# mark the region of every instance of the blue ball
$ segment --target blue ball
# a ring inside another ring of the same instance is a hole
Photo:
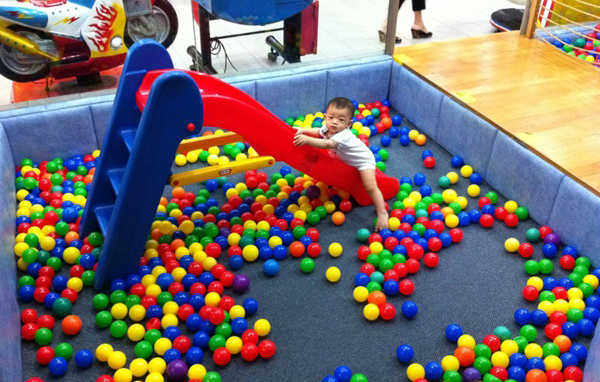
[[[452,167],[457,168],[458,168],[462,167],[464,163],[462,157],[458,156],[453,156],[451,160],[451,163]]]
[[[586,305],[588,308],[591,307],[595,308],[600,310],[600,296],[596,295],[591,295],[593,296],[589,296],[586,300]],[[584,313],[585,315],[585,310]]]
[[[471,219],[468,213],[462,212],[460,212],[457,216],[459,219],[459,224],[462,226],[467,226],[471,223]]]
[[[417,173],[414,177],[414,184],[420,186],[424,185],[426,181],[426,178],[425,174],[421,173]]]
[[[381,138],[381,145],[385,147],[387,147],[391,145],[392,140],[390,135],[386,135]]]
[[[409,135],[401,135],[400,138],[400,144],[403,146],[407,146],[409,145],[411,140],[410,139],[408,136]]]
[[[263,270],[266,275],[272,277],[276,275],[279,271],[279,264],[276,260],[272,259],[268,259],[263,265]]]
[[[163,290],[167,290],[171,284],[175,282],[175,281],[174,277],[170,274],[168,273],[164,273],[159,275],[156,279],[156,284],[158,284],[162,289]]]
[[[399,361],[403,363],[410,363],[412,360],[414,356],[414,351],[412,347],[410,345],[406,344],[401,344],[396,350],[396,355]]]
[[[169,363],[174,360],[177,360],[182,358],[180,351],[176,349],[172,348],[166,351],[163,356],[164,361],[168,364]]]
[[[408,135],[410,131],[411,130],[407,127],[401,127],[400,132],[401,135]]]
[[[247,298],[243,303],[242,305],[245,310],[247,316],[249,317],[253,315],[257,312],[258,308],[258,303],[256,299],[252,298]]]
[[[531,315],[531,323],[536,326],[541,326],[546,325],[546,324],[548,320],[548,316],[545,311],[538,309],[534,309]]]
[[[402,184],[406,183],[412,185],[412,179],[409,177],[403,177],[400,179],[400,183]]]
[[[333,376],[329,375],[322,379],[322,382],[339,382],[338,379]]]
[[[589,306],[584,309],[583,314],[584,312],[584,317],[589,320],[594,324],[596,324],[600,318],[600,311],[597,307]]]
[[[68,366],[68,364],[65,358],[61,357],[54,357],[50,362],[48,366],[49,368],[50,373],[54,376],[61,376],[65,374],[67,370]]]
[[[576,355],[570,352],[565,352],[567,353],[563,353],[560,357],[561,361],[562,361],[563,369],[570,366],[577,366],[579,362],[579,361]]]
[[[531,321],[532,315],[527,309],[521,308],[522,309],[517,309],[514,314],[514,317],[517,324],[521,326],[529,324]]]
[[[88,349],[84,349],[79,351],[78,351],[75,356],[75,362],[78,367],[82,368],[86,368],[91,366],[93,362],[94,357],[93,353],[89,350]]]
[[[545,257],[549,258],[553,258],[555,257],[557,253],[557,249],[556,245],[551,243],[547,243],[542,247],[542,251]]]
[[[559,280],[559,286],[560,286],[568,290],[574,287],[574,282],[567,277],[564,277]]]
[[[349,382],[352,377],[352,372],[350,368],[346,366],[338,366],[335,371],[334,373],[334,377],[338,379],[339,382]]]
[[[478,185],[482,183],[483,181],[482,175],[478,173],[474,173],[470,175],[469,179],[472,184],[476,184]]]
[[[581,362],[585,361],[588,355],[588,351],[586,347],[583,344],[579,343],[574,343],[569,350],[569,354],[570,353],[574,354],[577,358],[579,362]]]
[[[558,286],[558,281],[556,278],[552,277],[545,277],[543,281],[544,283],[543,289],[549,291],[550,291],[556,287]]]
[[[481,212],[484,214],[488,214],[493,215],[495,212],[495,206],[491,204],[486,204],[488,205],[484,205],[481,209]]]
[[[200,364],[203,362],[203,358],[204,356],[203,351],[200,347],[194,346],[189,349],[186,353],[185,359],[188,365]]]
[[[517,366],[513,366],[508,369],[508,372],[509,378],[514,380],[518,382],[525,382],[526,378],[526,373],[524,369],[524,367]]]
[[[406,318],[413,318],[417,315],[418,311],[418,307],[417,304],[411,301],[405,301],[402,305],[401,307],[402,313]]]
[[[218,184],[217,180],[213,179],[211,179],[206,181],[205,186],[208,191],[212,192],[218,189]]]
[[[432,151],[428,150],[424,150],[422,153],[422,160],[423,160],[428,157],[433,157],[433,155]]]
[[[370,276],[365,273],[359,273],[355,276],[354,283],[355,281],[355,286],[366,286],[370,281]]]
[[[158,305],[152,305],[148,307],[146,314],[147,318],[161,318],[163,315],[162,308]]]
[[[193,341],[192,339],[193,346],[198,347],[202,349],[207,349],[209,344],[210,336],[209,334],[203,331],[198,331],[193,337]]]
[[[444,373],[444,371],[440,363],[436,362],[430,362],[425,365],[425,378],[431,381],[441,379]]]
[[[432,189],[431,187],[427,185],[422,185],[424,186],[421,186],[419,191],[423,197],[432,195],[433,190]]]
[[[579,333],[579,329],[578,325],[572,322],[566,321],[562,326],[562,334],[565,335],[571,339],[574,339]]]
[[[19,289],[19,295],[20,299],[24,302],[28,302],[33,300],[34,296],[35,287],[31,285],[25,285]]]
[[[513,366],[517,366],[523,368],[525,368],[527,364],[527,357],[522,353],[514,353],[509,357],[510,365]]]
[[[402,121],[402,117],[399,115],[395,115],[393,116],[392,117],[392,125],[394,126],[398,126],[400,125]]]
[[[193,308],[197,310],[204,306],[204,296],[198,293],[195,293],[190,296],[189,300],[190,306],[191,304]]]
[[[286,258],[287,256],[287,249],[285,246],[281,245],[278,245],[273,248],[273,250],[274,258],[277,260],[282,260]]]
[[[170,326],[166,328],[165,329],[163,335],[165,337],[172,341],[176,338],[181,335],[181,332],[179,328],[175,326]]]
[[[589,336],[593,334],[595,329],[594,323],[591,320],[584,318],[577,322],[578,329],[580,334],[585,336]]]
[[[459,338],[463,335],[463,331],[460,325],[456,324],[449,324],[446,328],[445,332],[447,339],[453,342],[457,342]]]
[[[545,371],[545,364],[542,358],[538,357],[533,357],[528,360],[527,367],[530,370],[535,369],[539,369],[543,371]]]
[[[48,293],[44,299],[44,304],[47,308],[52,309],[53,304],[60,296],[59,294],[55,292],[50,292],[52,293]]]
[[[562,254],[565,255],[569,255],[575,258],[579,257],[578,256],[578,252],[577,249],[573,246],[565,246],[562,251]]]
[[[386,295],[391,296],[397,295],[399,292],[399,283],[394,280],[388,280],[384,282],[384,284],[383,289]]]
[[[189,330],[193,332],[196,332],[200,330],[202,319],[199,314],[195,313],[194,313],[190,315],[189,315],[186,320],[186,325]]]
[[[398,127],[394,126],[390,128],[389,133],[389,134],[391,138],[395,138],[399,136],[400,134],[400,129]]]
[[[378,145],[374,145],[370,147],[370,149],[373,154],[377,154],[381,149]]]
[[[111,292],[118,290],[124,291],[126,288],[126,283],[124,280],[120,279],[116,279],[112,281],[110,287]]]
[[[232,332],[236,334],[240,335],[245,331],[247,330],[248,326],[247,320],[245,318],[240,317],[233,319],[231,322]]]
[[[272,258],[273,256],[273,250],[267,245],[268,246],[264,246],[260,247],[259,252],[259,257],[263,260],[268,260]],[[257,238],[257,243],[258,241],[258,239]],[[263,239],[261,238],[259,238],[259,239]]]

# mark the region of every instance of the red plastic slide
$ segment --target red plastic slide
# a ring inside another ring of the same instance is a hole
[[[204,126],[222,128],[242,135],[260,155],[273,156],[276,160],[285,162],[296,169],[341,190],[349,192],[360,205],[369,205],[373,202],[364,188],[358,170],[347,165],[327,150],[318,149],[308,146],[297,147],[293,145],[294,129],[273,114],[258,102],[242,91],[212,76],[195,72],[186,72],[195,80],[201,92],[204,105]],[[376,176],[378,185],[386,200],[395,196],[399,189],[399,182],[396,178],[388,176],[377,170]],[[143,110],[152,84],[157,77],[166,71],[152,71],[146,75],[137,94],[138,107]]]

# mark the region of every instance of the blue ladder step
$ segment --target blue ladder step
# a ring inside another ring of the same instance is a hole
[[[125,170],[124,168],[120,168],[116,169],[110,170],[107,173],[108,176],[111,184],[115,192],[115,195],[118,195],[119,190],[123,177]]]
[[[96,217],[101,230],[104,237],[106,237],[112,213],[114,208],[113,204],[108,206],[103,206],[95,208]]]
[[[123,130],[121,131],[121,135],[126,146],[129,151],[130,152],[131,152],[134,142],[136,133],[136,129],[129,129],[127,130]]]

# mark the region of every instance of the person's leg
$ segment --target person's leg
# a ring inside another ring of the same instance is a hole
[[[388,228],[388,222],[389,216],[385,206],[385,201],[382,194],[377,185],[375,173],[375,169],[370,169],[368,170],[359,170],[360,175],[365,189],[371,198],[376,208],[377,215],[378,219],[375,230],[378,231]]]
[[[387,14],[381,25],[381,27],[379,31],[380,37],[380,39],[383,43],[382,37],[385,38],[385,34],[387,29],[387,23],[388,21]],[[400,0],[399,5],[399,9],[401,8],[405,0]],[[397,37],[396,38],[396,43],[400,43],[401,42],[401,38]]]
[[[412,29],[425,32],[426,33],[428,32],[423,20],[422,12],[426,7],[425,0],[412,0],[412,3],[414,15],[414,21]]]

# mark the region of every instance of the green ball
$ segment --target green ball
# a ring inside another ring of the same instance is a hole
[[[218,373],[214,371],[209,371],[204,377],[202,381],[205,382],[221,382],[221,378],[219,374]]]
[[[23,275],[19,280],[18,284],[19,288],[24,286],[27,285],[35,285],[35,279],[31,276],[27,275]]]
[[[110,326],[113,320],[112,315],[107,311],[101,311],[96,314],[96,325],[101,328],[106,328]]]
[[[573,283],[575,287],[578,287],[583,281],[583,279],[582,275],[579,274],[574,272],[574,273],[569,274],[568,277]]]
[[[408,197],[409,196],[409,192],[405,191],[400,191],[396,196],[397,201],[402,201]]]
[[[579,48],[583,48],[585,46],[586,42],[587,41],[583,38],[579,38],[577,39],[576,39],[573,45]]]
[[[147,359],[151,356],[153,351],[153,347],[151,343],[147,341],[144,340],[137,343],[135,347],[135,353],[136,357],[140,358]]]
[[[543,356],[544,358],[549,356],[552,355],[556,356],[560,356],[561,353],[559,348],[556,344],[552,343],[547,343],[542,346],[543,352]]]
[[[400,201],[395,201],[392,205],[392,209],[404,209],[404,206],[402,202]]]
[[[378,254],[369,254],[371,255],[367,256],[366,262],[369,264],[372,264],[376,269],[379,265],[381,260]]]
[[[540,270],[540,267],[538,262],[534,260],[529,260],[525,262],[524,267],[525,272],[529,275],[533,276],[538,274]]]
[[[368,382],[368,381],[367,377],[363,374],[358,373],[356,374],[355,374],[351,377],[350,382]]]
[[[47,345],[51,342],[52,338],[52,333],[50,329],[42,327],[37,330],[34,337],[35,341],[39,346],[43,346]]]
[[[120,320],[115,320],[110,326],[110,331],[111,335],[115,338],[120,338],[126,335],[127,331],[127,325],[124,321]]]
[[[318,206],[315,210],[319,215],[320,218],[325,218],[327,215],[327,211],[325,207],[323,206]]]
[[[530,343],[535,341],[538,333],[535,327],[531,325],[524,325],[520,330],[520,335],[526,339]]]
[[[531,228],[527,230],[526,235],[527,240],[532,243],[535,243],[539,241],[541,237],[539,230],[535,228]]]
[[[553,303],[556,300],[556,296],[550,291],[544,291],[540,293],[539,298],[540,302],[543,301],[548,301]]]
[[[485,197],[489,198],[492,204],[496,204],[498,200],[498,196],[496,192],[491,191],[487,193],[486,192]]]
[[[145,341],[149,342],[149,343],[153,346],[156,341],[162,337],[162,336],[161,332],[157,329],[150,329],[145,333],[144,337]]]
[[[61,174],[58,174],[56,173],[51,176],[50,180],[53,185],[57,186],[63,183],[63,178]]]
[[[139,296],[135,295],[131,295],[126,298],[125,303],[125,304],[129,310],[130,309],[135,305],[137,305],[141,304],[141,300]]]
[[[370,231],[366,229],[362,228],[364,229],[359,229],[357,233],[357,240],[362,243],[366,243],[368,240],[370,236]]]
[[[48,252],[43,250],[39,250],[37,254],[38,255],[38,259],[37,260],[40,264],[45,265],[46,265],[47,261],[51,256],[52,255]]]
[[[422,237],[424,236],[426,229],[426,228],[423,224],[419,223],[417,223],[413,225],[413,231],[417,232]]]
[[[385,277],[383,273],[379,271],[374,271],[370,276],[370,281],[380,283],[378,284],[383,284],[385,280]]]
[[[485,358],[490,359],[492,354],[490,347],[484,344],[479,344],[475,346],[474,350],[476,358],[482,357]]]
[[[518,207],[515,212],[520,222],[521,221],[525,220],[529,217],[529,213],[528,210],[524,207]]]
[[[22,167],[29,166],[33,166],[33,161],[31,159],[25,158],[26,159],[22,159],[22,161],[20,163]]]
[[[461,212],[462,208],[459,203],[453,202],[448,205],[453,211],[455,215],[457,215]]]
[[[483,382],[502,382],[502,380],[495,376],[491,374],[486,374],[483,378]]]
[[[103,310],[107,308],[109,304],[109,299],[107,295],[103,293],[99,293],[94,296],[93,301],[93,305],[96,310]]]
[[[441,193],[433,193],[431,196],[433,203],[435,203],[439,205],[442,205],[443,201],[444,203],[443,197]]]
[[[306,229],[302,226],[297,226],[293,228],[292,232],[295,239],[298,240],[304,236],[305,234],[306,236]]]
[[[231,336],[232,332],[232,328],[230,324],[226,323],[222,323],[215,328],[215,333],[222,336],[227,339]]]
[[[32,233],[31,234],[27,234],[24,239],[24,242],[30,246],[30,247],[35,248],[39,244],[39,240],[38,236]]]
[[[84,286],[92,286],[94,283],[95,271],[89,270],[85,270],[87,271],[84,271],[81,277]]]
[[[529,343],[523,336],[519,336],[514,338],[515,343],[518,345],[519,351],[521,353],[523,353],[526,347]]]
[[[288,125],[293,126],[293,125],[295,121],[293,118],[286,118],[285,121]]]
[[[375,281],[372,281],[368,283],[366,287],[369,293],[371,293],[374,291],[382,291],[382,287],[381,284]]]
[[[390,259],[384,259],[380,261],[379,265],[379,269],[380,271],[385,273],[387,271],[393,268],[394,264],[392,260]]]
[[[413,191],[412,185],[408,183],[402,183],[400,187],[400,190],[406,192],[408,194]]]
[[[394,254],[392,257],[392,262],[393,260],[394,264],[402,263],[406,263],[406,258],[404,255],[400,254]]]
[[[221,347],[225,347],[226,341],[225,337],[221,335],[217,334],[215,334],[210,338],[209,342],[209,346],[210,350],[214,352],[216,350]]]
[[[121,290],[116,290],[110,294],[110,301],[112,304],[123,303],[125,302],[127,295],[125,291]]]
[[[382,160],[382,161],[386,161],[388,159],[389,155],[388,151],[385,149],[381,149],[378,153],[380,156]]]
[[[393,253],[386,249],[383,249],[379,254],[381,260],[386,259],[392,259]]]
[[[103,237],[101,233],[99,232],[92,232],[88,237],[88,243],[95,247],[98,247],[103,244]]]
[[[46,265],[51,267],[55,272],[58,272],[62,267],[62,262],[59,258],[55,257],[51,257],[46,261]]]
[[[314,211],[311,212],[307,214],[307,222],[312,225],[316,225],[320,222],[321,218],[318,212]]]
[[[52,307],[53,313],[59,318],[63,318],[72,313],[72,304],[68,299],[61,297],[57,299],[53,303]]]
[[[567,313],[567,319],[572,322],[577,323],[582,319],[584,318],[584,315],[582,311],[578,309],[569,309]]]
[[[376,164],[377,170],[378,168],[381,172],[385,172],[386,168],[386,166],[384,162],[382,161],[380,161],[376,163]]]
[[[69,231],[69,228],[68,223],[67,223],[63,221],[59,221],[55,226],[55,229],[58,234],[62,236],[66,235]]]
[[[161,292],[157,297],[157,304],[162,307],[166,302],[168,302],[173,301],[173,297],[171,293],[167,292]]]
[[[479,371],[482,375],[484,375],[490,371],[492,366],[490,359],[483,357],[479,357],[474,360],[473,367]]]
[[[565,44],[564,46],[563,44],[563,51],[567,53],[574,53],[572,52],[573,48],[569,45]]]
[[[591,267],[591,263],[588,257],[578,257],[575,261],[576,266],[581,266],[587,268],[585,269],[589,269]]]
[[[25,262],[29,264],[36,262],[38,257],[38,253],[37,249],[33,248],[29,248],[22,252],[22,257]]]
[[[493,333],[502,341],[509,340],[512,336],[510,330],[506,327],[502,326],[499,326],[495,328]]]
[[[577,287],[583,292],[584,298],[588,299],[586,298],[590,297],[594,292],[594,289],[590,284],[583,282]]]
[[[441,178],[440,176],[438,183],[441,188],[448,188],[451,184],[451,183],[450,179],[446,176],[442,176]]]
[[[58,169],[58,164],[54,162],[48,162],[46,166],[46,171],[50,173],[55,173]]]
[[[551,274],[554,268],[554,266],[551,260],[547,259],[541,259],[539,263],[539,269],[542,274]]]
[[[314,270],[315,266],[314,261],[310,258],[305,258],[301,261],[300,266],[302,272],[307,274],[310,273]]]
[[[448,382],[462,382],[462,377],[460,373],[458,371],[448,370],[443,375],[443,381]]]
[[[68,360],[72,357],[73,351],[73,350],[72,346],[68,343],[61,343],[56,346],[55,351],[55,357],[62,357]]]

